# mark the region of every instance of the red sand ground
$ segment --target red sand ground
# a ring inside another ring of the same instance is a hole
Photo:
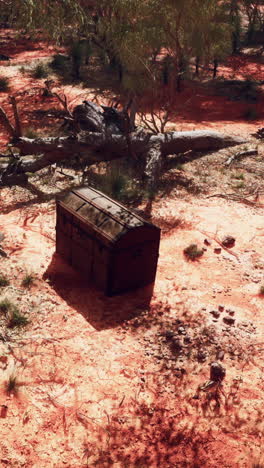
[[[23,312],[29,315],[31,323],[25,330],[18,332],[9,331],[5,341],[0,338],[0,355],[8,357],[0,359],[1,397],[2,410],[1,415],[0,466],[48,468],[90,466],[123,468],[170,467],[247,468],[264,461],[261,446],[263,434],[263,299],[258,293],[263,280],[264,260],[264,246],[263,207],[251,207],[218,198],[207,199],[204,195],[191,195],[177,188],[153,204],[153,220],[163,228],[157,278],[149,306],[146,302],[148,291],[144,290],[114,298],[106,298],[89,286],[69,267],[54,255],[55,210],[54,201],[32,204],[32,196],[19,188],[2,190],[0,196],[0,231],[7,235],[2,245],[10,257],[2,259],[2,272],[9,277],[11,285],[2,289],[2,296],[12,299]],[[247,123],[241,119],[233,121],[233,114],[226,117],[223,98],[197,96],[196,106],[185,110],[184,118],[177,126],[191,128],[211,127],[237,134],[250,135],[262,122]],[[203,393],[196,400],[197,387],[209,379],[209,366],[221,349],[225,352],[223,363],[227,373],[219,399],[212,393]],[[230,151],[187,165],[186,172],[200,181],[214,159],[219,170]],[[202,244],[205,237],[213,240],[199,262],[187,262],[183,255],[183,249],[192,242]],[[161,334],[166,330],[177,330],[181,323],[187,333],[180,336],[184,355],[177,357]],[[30,110],[47,107],[40,96],[20,98],[24,119]],[[222,238],[226,233],[236,237],[236,246],[229,252],[222,250],[219,255],[213,251],[218,245],[214,238]],[[220,172],[211,172],[209,176],[208,195],[221,190]],[[19,386],[17,395],[6,395],[5,384],[10,375],[16,375]],[[25,271],[34,272],[36,279],[29,290],[20,286]],[[20,76],[12,81],[13,91],[17,92],[28,86],[27,78]],[[45,190],[61,189],[63,182],[55,175]],[[30,52],[30,59],[41,57],[45,44]],[[217,319],[209,312],[216,309],[223,304],[224,310]],[[222,318],[234,316],[235,326],[225,325]],[[16,59],[27,56],[26,45],[16,54]],[[209,114],[214,107],[218,112],[215,118]],[[238,116],[237,103],[230,103]],[[170,173],[171,178],[177,178],[178,171]],[[5,105],[7,95],[0,98]],[[0,140],[4,143],[6,137],[3,133]],[[197,113],[202,102],[205,107]],[[48,105],[58,106],[53,100]]]

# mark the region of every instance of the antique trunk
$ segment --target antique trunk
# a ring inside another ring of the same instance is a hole
[[[87,187],[70,191],[65,197],[57,199],[56,250],[66,261],[83,274],[88,281],[92,282],[108,296],[117,294],[153,283],[155,279],[158,257],[160,237],[160,229],[152,224],[146,221],[119,203],[93,188]]]

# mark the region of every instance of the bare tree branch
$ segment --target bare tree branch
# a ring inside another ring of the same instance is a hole
[[[9,134],[11,138],[16,138],[17,136],[16,130],[12,124],[11,123],[6,113],[2,107],[0,107],[0,122],[6,130],[8,134]]]
[[[14,96],[10,96],[9,99],[9,100],[11,104],[12,105],[15,122],[15,130],[17,138],[22,136],[21,124],[18,111],[16,99]]]

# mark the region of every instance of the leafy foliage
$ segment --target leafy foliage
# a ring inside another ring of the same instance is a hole
[[[180,0],[176,2],[171,0],[147,0],[143,2],[139,0],[102,0],[98,2],[87,2],[83,0],[37,0],[33,1],[27,0],[22,3],[16,0],[13,11],[20,13],[16,15],[17,24],[31,31],[44,30],[47,35],[58,42],[63,42],[69,45],[74,74],[79,78],[79,68],[84,57],[87,63],[91,54],[95,53],[101,56],[112,69],[116,70],[124,88],[130,92],[144,92],[144,88],[151,82],[155,82],[159,73],[156,60],[161,50],[166,51],[172,58],[171,81],[176,77],[181,77],[188,72],[190,59],[196,55],[200,61],[206,63],[215,59],[220,59],[231,50],[232,35],[233,27],[230,17],[230,8],[227,8],[226,3],[218,0]],[[54,66],[61,68],[60,59],[55,59]]]

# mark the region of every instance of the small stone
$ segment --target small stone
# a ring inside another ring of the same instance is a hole
[[[241,322],[241,326],[247,328],[249,325],[247,322]]]
[[[211,241],[209,239],[205,238],[204,240],[204,244],[208,246],[212,245],[211,244]]]
[[[226,370],[225,369],[221,364],[217,362],[213,362],[210,367],[210,380],[221,382],[224,378],[226,374]]]
[[[219,254],[220,254],[222,249],[220,247],[216,247],[214,250],[214,253]]]
[[[221,360],[221,362],[224,358],[224,351],[222,350],[218,350],[216,355],[216,359],[219,360]]]
[[[218,308],[219,312],[223,312],[224,310],[224,306],[223,305],[219,305]]]
[[[230,236],[225,236],[222,241],[222,245],[227,248],[232,248],[235,244],[236,239],[234,237]]]
[[[158,360],[162,360],[163,359],[163,355],[157,355],[154,357]]]
[[[192,340],[189,336],[185,336],[184,338],[184,342],[185,344],[189,344],[193,341]]]
[[[205,361],[207,357],[207,355],[205,351],[201,350],[199,352],[198,350],[197,356],[197,360],[200,362],[205,362]]]
[[[182,348],[182,343],[180,339],[178,338],[173,337],[171,341],[171,346],[172,350],[177,351],[181,350]]]
[[[229,316],[225,316],[223,319],[223,322],[226,324],[232,326],[230,325],[234,325],[235,321],[235,319]]]
[[[210,311],[210,314],[212,314],[214,318],[218,319],[220,316],[220,312],[216,311],[217,310],[214,310]]]
[[[6,418],[7,414],[8,406],[3,404],[2,406],[1,404],[0,417],[2,418]],[[3,461],[2,459],[1,461]]]
[[[186,335],[187,332],[186,331],[184,327],[180,326],[178,329],[178,333],[182,335]]]
[[[174,337],[175,333],[171,330],[166,330],[164,334],[165,338],[168,340],[170,340]]]
[[[235,311],[231,309],[227,309],[226,311],[230,316],[234,316],[235,312]]]

